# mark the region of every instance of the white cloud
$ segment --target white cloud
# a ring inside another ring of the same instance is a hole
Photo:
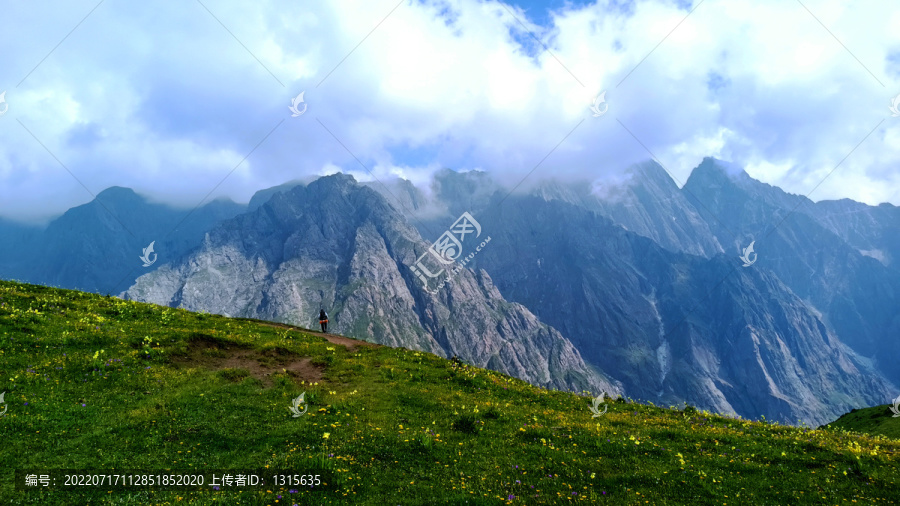
[[[627,165],[650,158],[642,143],[683,183],[702,156],[719,156],[746,167],[752,176],[805,196],[844,158],[837,170],[810,196],[815,200],[847,197],[873,204],[890,199],[899,205],[900,119],[891,117],[886,105],[900,90],[899,8],[889,0],[850,4],[828,0],[803,2],[816,17],[799,4],[777,0],[705,2],[689,16],[671,0],[642,0],[626,13],[605,3],[558,11],[552,28],[531,25],[520,8],[510,8],[550,49],[531,57],[512,36],[528,38],[515,18],[497,1],[456,0],[403,3],[385,20],[398,1],[260,2],[204,2],[215,18],[201,6],[169,0],[147,4],[104,2],[50,56],[46,55],[96,4],[88,2],[10,5],[0,43],[9,49],[0,82],[11,108],[0,122],[0,216],[42,218],[92,198],[53,158],[57,158],[94,193],[116,184],[191,208],[240,163],[215,194],[246,201],[254,191],[277,181],[341,170],[371,178],[356,157],[380,178],[399,174],[421,182],[437,167],[481,168],[513,186],[546,157],[527,183],[546,177],[583,177],[616,183]],[[596,119],[588,111],[592,98],[605,89],[610,112]],[[304,90],[308,113],[292,119],[286,107]],[[856,149],[857,144],[881,121],[885,121]]]

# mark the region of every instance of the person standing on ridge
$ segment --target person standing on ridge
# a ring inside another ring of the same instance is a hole
[[[328,317],[327,313],[323,310],[325,309],[320,309],[319,320],[320,325],[323,333],[327,332]]]

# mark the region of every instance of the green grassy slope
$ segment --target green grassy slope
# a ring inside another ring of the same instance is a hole
[[[862,434],[879,435],[900,440],[900,417],[895,417],[890,409],[891,405],[878,406],[860,409],[855,409],[843,415],[835,421],[822,427],[828,429],[850,431]]]
[[[724,417],[689,409],[683,411],[621,401],[607,403],[608,412],[592,419],[589,396],[540,389],[500,374],[413,351],[340,342],[311,332],[32,285],[0,282],[0,392],[5,391],[7,412],[0,420],[0,501],[10,504],[153,504],[471,504],[834,504],[900,501],[900,441],[828,430],[788,427]],[[85,488],[81,491],[14,491],[12,468],[178,470],[264,468],[329,473],[330,490],[313,492],[285,486],[245,492]],[[288,410],[292,399],[305,391],[309,412],[295,419]]]

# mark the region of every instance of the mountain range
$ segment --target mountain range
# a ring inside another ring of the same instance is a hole
[[[707,157],[680,188],[655,161],[631,166],[624,182],[614,185],[546,180],[525,191],[511,194],[485,172],[436,172],[427,193],[405,180],[361,183],[342,173],[258,191],[247,206],[221,199],[189,211],[151,203],[127,188],[109,188],[88,204],[70,210],[42,229],[0,220],[0,277],[103,293],[186,309],[312,326],[321,307],[329,311],[332,331],[388,345],[452,356],[550,388],[626,396],[663,405],[686,403],[723,413],[819,426],[854,408],[882,404],[896,395],[900,381],[900,209],[889,204],[871,206],[847,200],[814,202],[755,180],[733,164]],[[145,268],[138,256],[154,240],[160,260]],[[740,258],[752,243],[751,263]]]

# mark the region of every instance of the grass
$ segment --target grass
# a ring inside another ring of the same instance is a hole
[[[827,429],[849,431],[862,434],[878,435],[900,440],[900,417],[894,417],[889,405],[878,406],[860,409],[854,409],[837,420],[823,427]]]
[[[608,413],[592,419],[589,396],[541,389],[499,373],[411,350],[358,346],[353,350],[312,333],[59,289],[0,281],[0,392],[4,391],[8,413],[0,419],[0,495],[7,504],[233,504],[260,505],[325,504],[417,505],[536,504],[794,504],[895,503],[900,501],[900,440],[833,429],[814,430],[725,417],[690,408],[683,411],[619,400],[607,403]],[[312,471],[326,476],[330,489],[314,493],[285,486],[242,492],[102,489],[14,491],[11,468],[172,470],[257,469]],[[290,413],[291,400],[304,392],[308,413],[295,419]]]

